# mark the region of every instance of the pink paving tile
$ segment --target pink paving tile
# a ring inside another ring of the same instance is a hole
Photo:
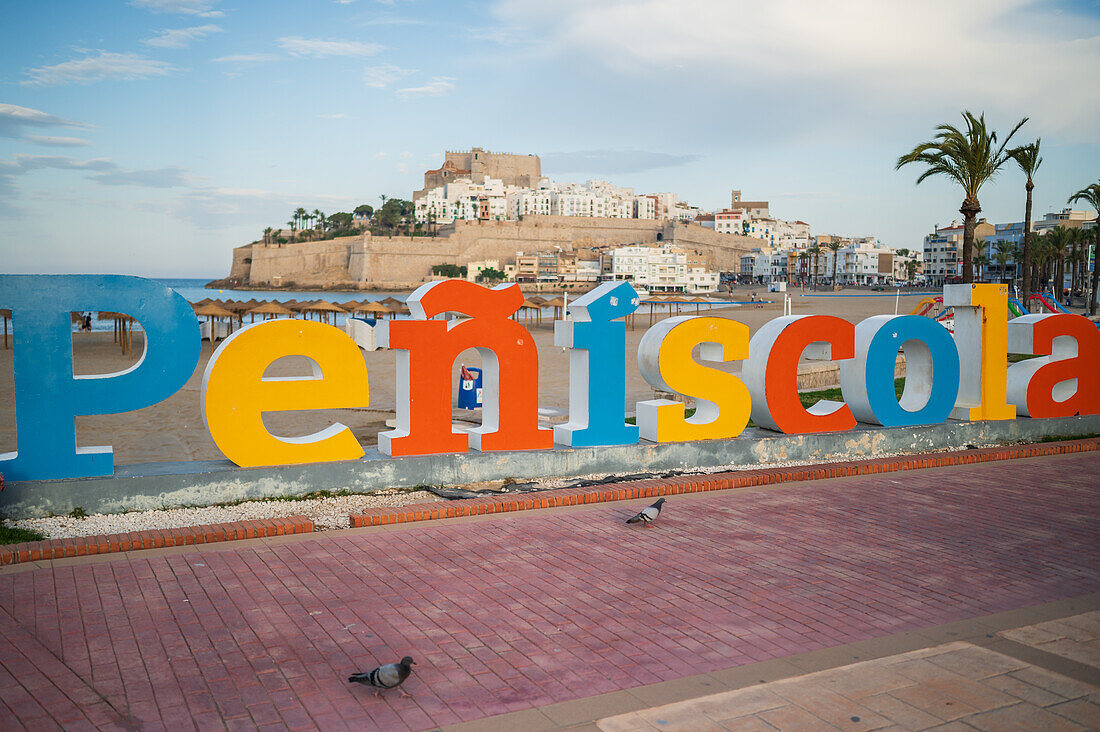
[[[598,694],[1100,590],[1097,482],[1100,453],[1025,461],[985,463],[913,474],[887,474],[800,485],[766,492],[672,498],[656,527],[635,532],[621,523],[624,505],[595,503],[572,513],[508,513],[478,524],[411,524],[401,531],[314,538],[294,544],[222,549],[196,554],[132,558],[118,562],[35,570],[0,578],[0,642],[11,632],[21,633],[20,653],[0,653],[0,684],[16,718],[25,723],[42,715],[54,693],[48,674],[34,671],[47,662],[122,713],[117,723],[159,723],[163,713],[220,714],[229,729],[272,723],[340,729],[368,720],[379,727],[421,729]],[[410,700],[347,686],[346,675],[409,654],[417,658]],[[204,699],[184,707],[196,690]]]

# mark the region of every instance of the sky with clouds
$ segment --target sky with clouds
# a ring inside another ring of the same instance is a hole
[[[388,197],[408,198],[449,148],[540,154],[544,173],[557,180],[607,179],[643,192],[672,191],[704,209],[722,208],[736,187],[749,199],[768,199],[776,216],[807,221],[815,232],[876,237],[895,247],[918,247],[926,231],[957,218],[961,195],[949,182],[932,179],[915,187],[916,170],[894,171],[894,161],[944,122],[960,123],[960,110],[984,111],[993,128],[1006,131],[1025,116],[1020,143],[1041,137],[1044,163],[1036,179],[1035,214],[1062,209],[1069,194],[1100,179],[1100,4],[1094,0],[862,0],[810,3],[799,0],[492,0],[319,0],[313,3],[241,0],[21,0],[7,7],[0,42],[0,270],[7,272],[114,272],[159,277],[219,277],[227,274],[233,247],[258,238],[263,227],[284,224],[298,205],[331,213]],[[1022,219],[1023,175],[1011,168],[982,190],[983,215],[997,222]]]

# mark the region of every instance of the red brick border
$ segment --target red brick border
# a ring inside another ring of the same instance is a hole
[[[188,527],[137,531],[119,534],[82,536],[5,545],[0,545],[0,565],[5,565],[67,557],[123,552],[145,549],[220,542],[291,534],[310,533],[315,529],[311,519],[301,515],[280,518],[241,521]]]
[[[946,453],[922,454],[814,465],[770,468],[700,475],[692,475],[502,496],[491,496],[432,504],[415,504],[401,507],[372,509],[349,516],[350,527],[355,528],[468,516],[766,485],[788,482],[853,476],[1100,450],[1100,437],[1080,440],[984,448]],[[120,534],[86,536],[4,545],[0,545],[0,565],[70,557],[314,532],[313,522],[304,515],[281,518],[223,523],[182,528],[139,531]]]
[[[350,526],[354,528],[514,511],[651,497],[802,481],[882,473],[1100,450],[1100,437],[1080,440],[984,448],[945,453],[921,454],[803,466],[764,468],[752,470],[645,480],[602,485],[448,501],[442,505],[430,504],[415,504],[401,507],[369,509],[349,517]]]

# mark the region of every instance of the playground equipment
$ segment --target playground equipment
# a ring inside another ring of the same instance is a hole
[[[1041,294],[1032,294],[1028,300],[1038,300],[1043,307],[1051,313],[1070,313],[1051,293],[1049,298]]]
[[[942,297],[927,297],[920,300],[915,308],[911,311],[910,315],[929,315],[929,311],[933,309],[937,303],[942,304],[943,300]]]
[[[1014,317],[1020,317],[1029,313],[1022,303],[1016,298],[1010,297],[1008,300],[1008,308],[1013,318]]]
[[[950,332],[954,334],[954,314],[953,307],[949,307],[933,318]]]

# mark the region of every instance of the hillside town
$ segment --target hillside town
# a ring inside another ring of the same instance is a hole
[[[922,242],[903,247],[883,242],[874,236],[814,232],[809,222],[774,216],[768,200],[747,200],[734,188],[727,206],[707,211],[670,192],[643,192],[608,181],[558,182],[543,175],[539,156],[496,153],[477,147],[464,151],[447,151],[440,167],[424,172],[424,187],[412,193],[412,201],[381,196],[381,207],[362,204],[349,213],[326,214],[299,208],[285,228],[264,230],[263,248],[373,236],[361,257],[365,263],[371,251],[382,255],[373,271],[332,273],[331,258],[313,252],[298,259],[251,250],[235,259],[233,279],[274,286],[318,280],[335,286],[345,282],[409,286],[430,278],[461,277],[481,283],[516,282],[565,291],[584,291],[604,280],[625,280],[654,293],[708,294],[739,284],[781,289],[788,286],[833,287],[939,286],[961,281],[963,225],[935,226]],[[1096,221],[1087,212],[1068,208],[1033,222],[1039,266],[1035,279],[1053,284],[1061,276],[1066,290],[1079,290],[1084,253],[1076,243],[1087,238]],[[982,219],[975,224],[974,259],[979,280],[1011,281],[1021,275],[1022,221],[994,224]],[[311,271],[321,259],[329,263],[326,272]],[[268,264],[249,267],[255,253]],[[347,246],[348,268],[357,255]]]

